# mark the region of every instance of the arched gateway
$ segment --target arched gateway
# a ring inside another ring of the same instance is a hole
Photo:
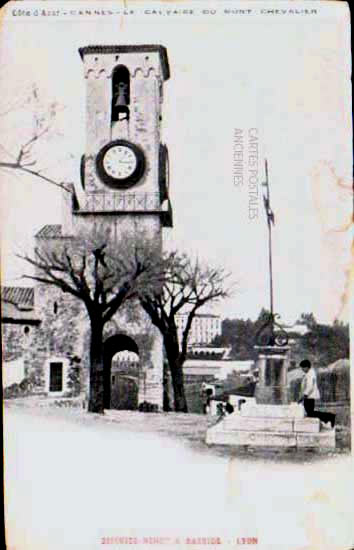
[[[104,343],[104,405],[106,409],[134,410],[138,408],[139,377],[141,378],[139,371],[139,365],[129,361],[125,364],[125,368],[116,368],[112,369],[112,361],[115,355],[124,351],[132,352],[139,356],[139,350],[135,341],[130,337],[124,334],[117,334],[108,338]]]

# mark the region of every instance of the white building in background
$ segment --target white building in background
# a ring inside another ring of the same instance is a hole
[[[196,345],[194,344],[203,345],[210,344],[216,336],[221,335],[221,319],[218,315],[206,313],[199,313],[201,314],[196,314],[193,320],[188,340],[188,345]],[[185,329],[188,317],[188,313],[181,313],[176,316],[176,320],[179,338],[181,342],[184,329]]]
[[[185,375],[190,377],[195,376],[213,376],[219,380],[225,380],[230,374],[239,374],[241,378],[248,378],[253,381],[254,379],[254,360],[248,360],[241,361],[235,360],[223,360],[193,359],[187,359],[183,366],[183,371]]]
[[[112,359],[112,369],[114,370],[118,370],[123,367],[137,366],[139,363],[139,355],[134,352],[123,350],[115,355]]]

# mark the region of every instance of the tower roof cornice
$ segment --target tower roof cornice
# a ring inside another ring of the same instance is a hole
[[[170,71],[167,53],[167,51],[165,47],[161,45],[90,45],[83,47],[79,48],[79,52],[82,60],[86,54],[94,54],[133,53],[140,53],[158,52],[160,56],[162,67],[163,76],[164,80],[168,80],[170,76]]]

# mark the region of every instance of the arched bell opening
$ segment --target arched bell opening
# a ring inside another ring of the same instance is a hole
[[[114,70],[112,76],[112,94],[111,117],[111,124],[124,120],[129,120],[130,91],[130,74],[128,69],[123,65],[118,65]]]

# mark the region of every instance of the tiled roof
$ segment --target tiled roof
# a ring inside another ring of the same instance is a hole
[[[35,236],[35,237],[40,238],[57,238],[62,236],[62,226],[60,225],[45,225]]]
[[[1,298],[4,302],[8,302],[17,305],[21,306],[34,307],[34,289],[29,287],[1,287]]]

